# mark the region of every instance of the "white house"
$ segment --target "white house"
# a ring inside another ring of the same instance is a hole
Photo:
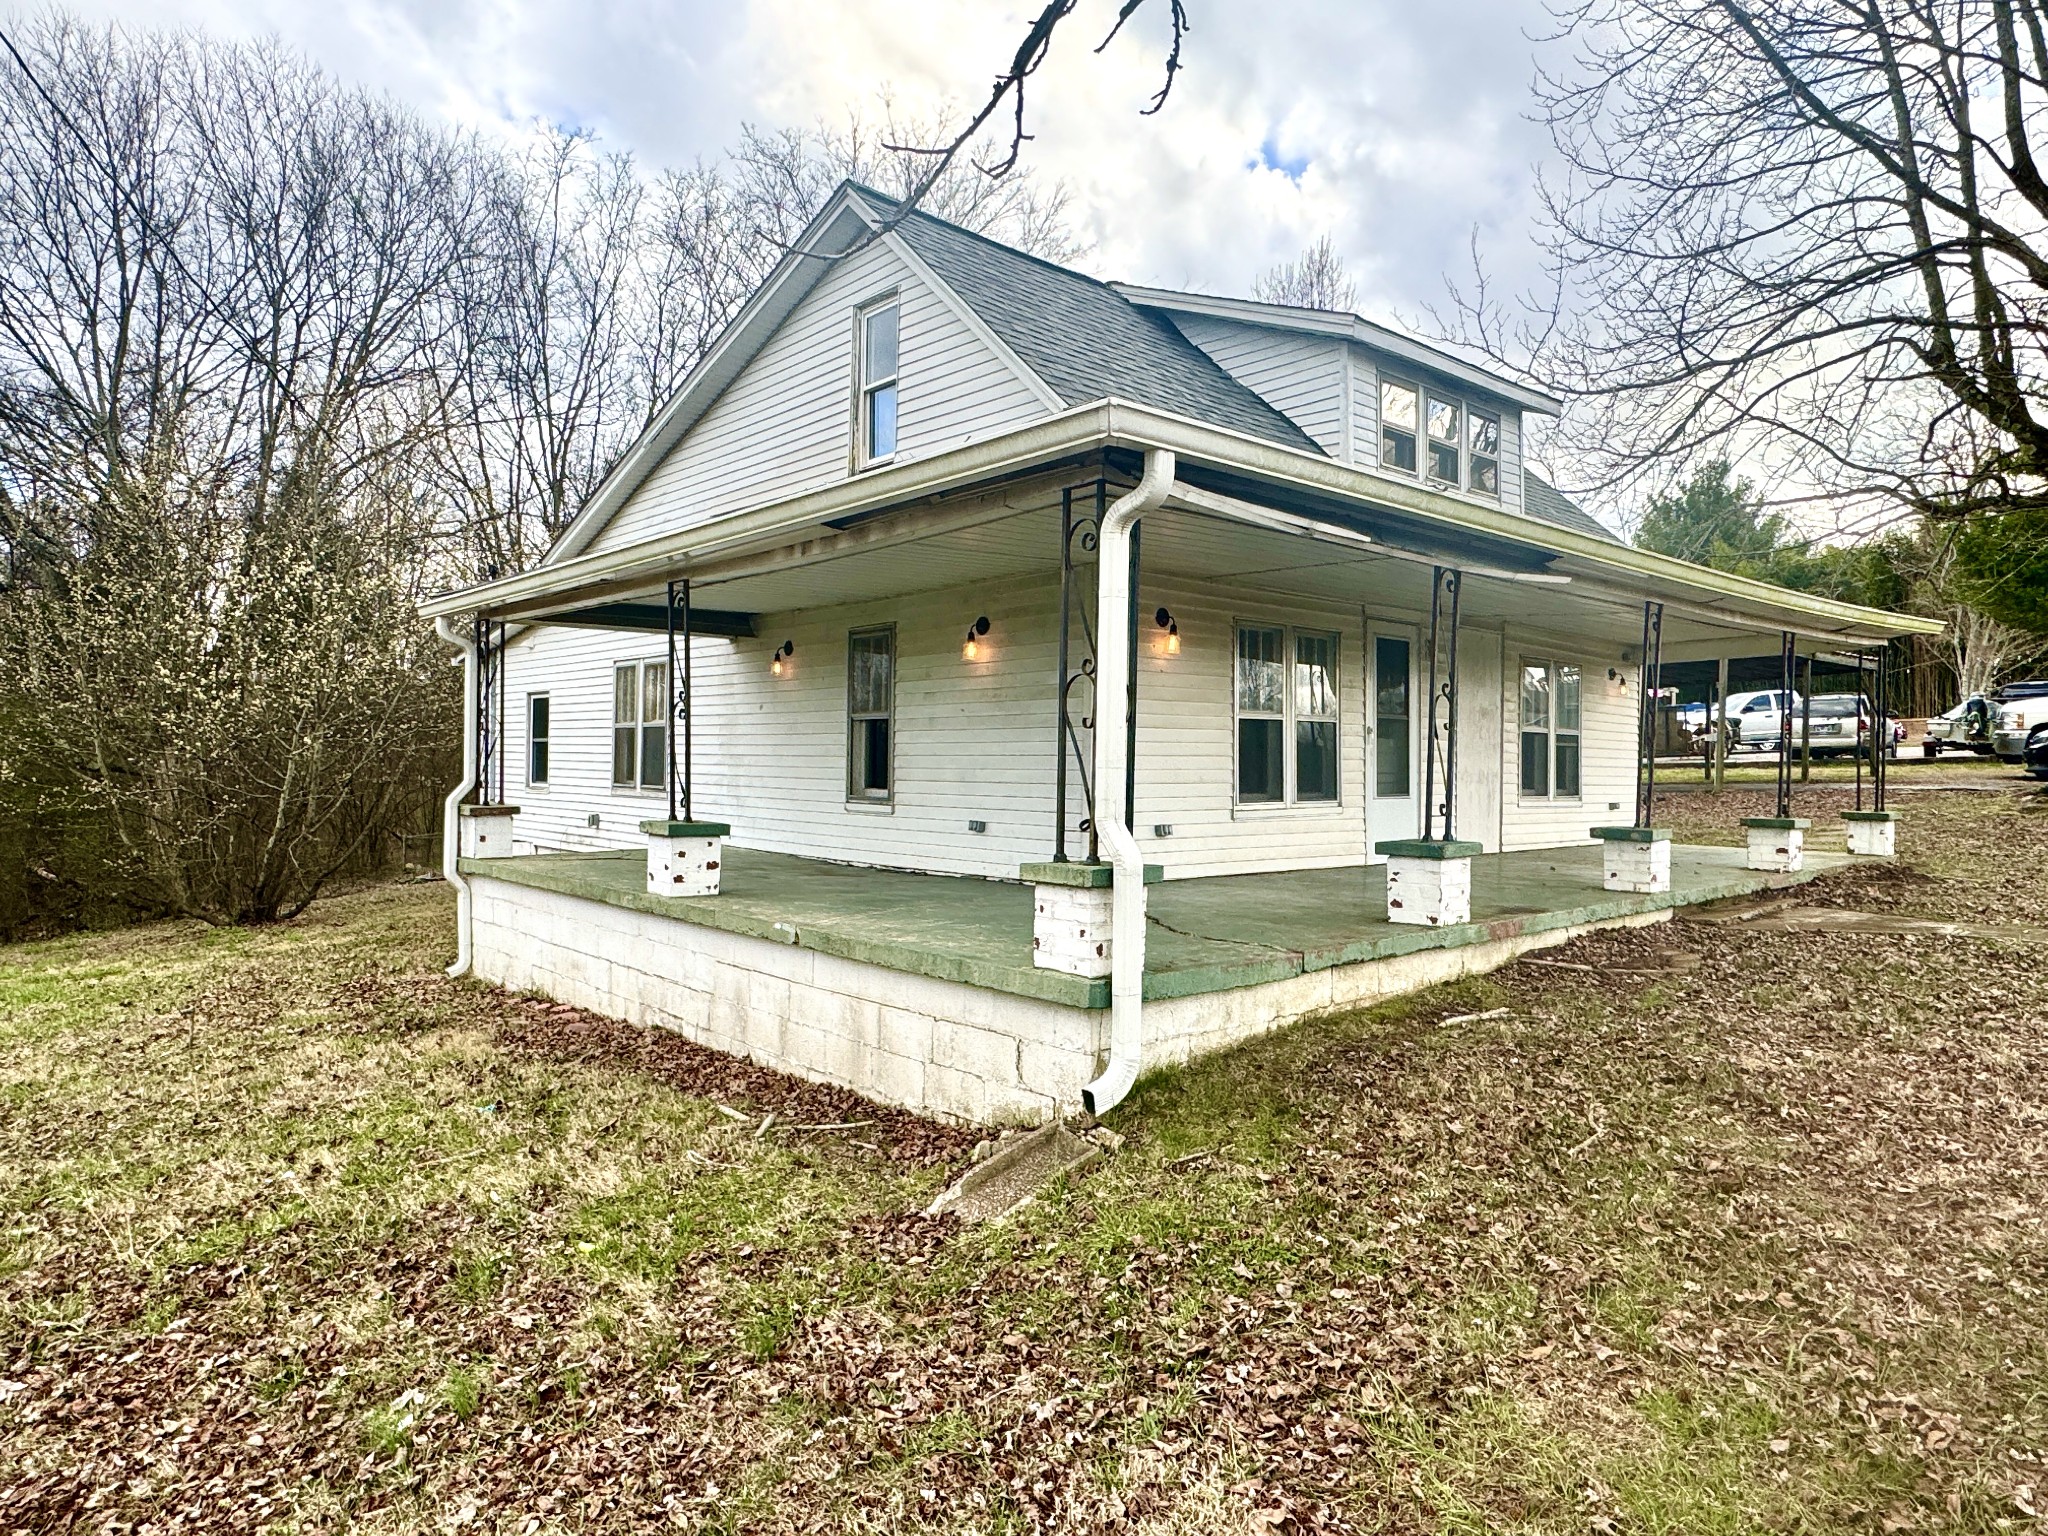
[[[1139,1069],[1313,1013],[1487,966],[1598,923],[1635,922],[1814,867],[1791,817],[1754,829],[1755,850],[1675,849],[1655,829],[1638,766],[1644,658],[1869,648],[1921,622],[1802,595],[1627,548],[1522,464],[1523,418],[1555,411],[1552,399],[1357,317],[1100,283],[845,185],[538,567],[425,605],[470,664],[469,772],[451,800],[449,873],[463,891],[459,969],[650,1024],[904,1105],[971,1120],[1035,1119],[1078,1100],[1113,1105]]]

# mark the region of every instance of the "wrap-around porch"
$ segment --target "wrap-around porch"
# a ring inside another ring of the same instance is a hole
[[[1436,928],[1387,921],[1385,864],[1174,880],[1150,888],[1143,995],[1149,1000],[1183,999],[1425,952],[1570,932],[1802,882],[1848,861],[1848,856],[1808,850],[1802,871],[1787,875],[1750,870],[1742,848],[1681,845],[1672,850],[1670,891],[1641,894],[1603,890],[1601,847],[1586,845],[1485,855],[1473,859],[1472,922]],[[464,861],[464,873],[916,975],[1075,1008],[1106,1009],[1111,984],[1033,965],[1033,890],[1026,884],[860,866],[726,845],[720,893],[711,897],[662,897],[647,893],[645,855],[638,850],[562,853]]]

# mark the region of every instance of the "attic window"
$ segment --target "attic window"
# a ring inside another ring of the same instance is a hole
[[[1417,437],[1419,394],[1414,386],[1384,379],[1381,384],[1381,463],[1383,468],[1413,474],[1417,466]]]
[[[896,452],[898,412],[898,353],[899,305],[893,298],[861,312],[859,324],[859,430],[863,465],[887,460]]]

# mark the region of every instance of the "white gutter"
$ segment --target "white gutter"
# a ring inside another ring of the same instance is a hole
[[[478,656],[474,640],[457,634],[449,617],[443,616],[435,620],[436,633],[443,641],[461,652],[464,671],[463,761],[462,778],[444,799],[443,875],[457,891],[458,956],[445,974],[454,979],[468,974],[472,963],[472,892],[459,867],[459,812],[477,777]]]
[[[1146,888],[1142,855],[1126,823],[1131,808],[1123,803],[1128,744],[1131,604],[1130,567],[1131,529],[1140,517],[1162,504],[1173,487],[1176,463],[1173,451],[1149,449],[1139,484],[1107,508],[1098,530],[1097,700],[1095,737],[1096,831],[1113,864],[1110,1055],[1103,1072],[1082,1090],[1083,1106],[1095,1116],[1121,1102],[1136,1081],[1142,1054],[1142,1017],[1146,927]]]

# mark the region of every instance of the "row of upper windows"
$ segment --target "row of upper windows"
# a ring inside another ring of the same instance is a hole
[[[1386,376],[1380,382],[1380,467],[1420,477],[1430,484],[1465,490],[1496,499],[1501,495],[1502,418],[1498,413],[1475,407],[1433,386],[1427,388]],[[898,447],[901,302],[892,294],[857,310],[855,405],[858,468],[866,468],[890,461]]]
[[[1501,493],[1502,418],[1498,413],[1480,409],[1432,386],[1425,389],[1414,384],[1382,376],[1380,384],[1380,467],[1386,471],[1416,475],[1429,483],[1498,499]]]

